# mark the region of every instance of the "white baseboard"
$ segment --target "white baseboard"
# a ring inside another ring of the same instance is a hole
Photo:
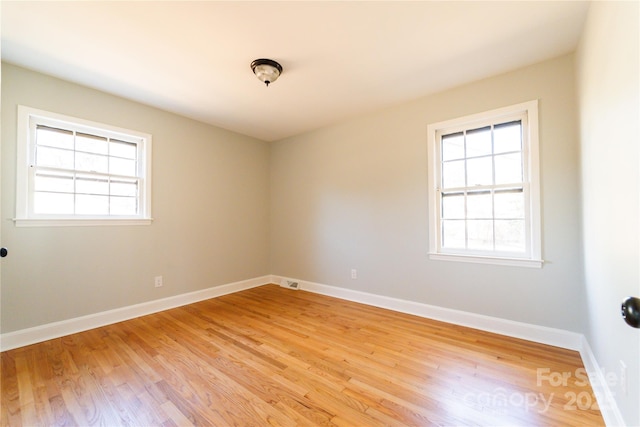
[[[97,313],[29,328],[8,333],[0,334],[0,351],[4,351],[92,329],[177,307],[271,283],[273,283],[273,275],[261,277],[217,286],[202,290],[151,301]]]
[[[285,277],[273,275],[261,277],[222,285],[202,290],[120,308],[12,332],[0,334],[0,351],[4,351],[119,322],[173,308],[268,284],[283,284],[287,280],[299,282],[299,289],[307,291],[427,318],[554,346],[579,351],[604,419],[607,426],[624,426],[624,422],[611,391],[585,337],[578,333],[446,308],[383,296]]]
[[[272,276],[273,283],[281,283],[285,280],[296,281],[300,283],[300,289],[316,293],[396,311],[463,326],[572,350],[580,353],[597,401],[604,419],[607,426],[625,426],[624,421],[602,371],[599,367],[596,360],[584,335],[568,331],[472,313],[378,295],[289,278]]]
[[[606,426],[626,426],[625,422],[613,396],[612,392],[606,380],[605,375],[598,363],[585,337],[583,335],[580,353],[581,357],[586,370],[600,410],[605,422]]]
[[[316,293],[410,314],[422,317],[513,337],[578,351],[582,348],[582,335],[574,332],[520,322],[436,306],[357,291],[295,279],[274,276],[275,283],[279,283],[283,280],[293,280],[299,282],[301,289]]]

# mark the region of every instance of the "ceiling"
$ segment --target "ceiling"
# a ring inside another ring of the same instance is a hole
[[[2,60],[267,141],[278,140],[453,87],[572,52],[578,44],[589,2],[567,1],[498,2],[422,1],[300,1],[168,2],[164,1],[38,2],[1,1]],[[279,80],[266,88],[252,73],[249,63],[256,58],[272,58],[285,68]]]

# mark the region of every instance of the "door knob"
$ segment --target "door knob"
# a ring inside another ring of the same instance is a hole
[[[2,247],[1,249],[0,247],[0,257],[6,257],[8,254],[8,250],[6,248]]]
[[[627,324],[635,328],[640,328],[640,298],[633,297],[629,296],[623,300],[621,307],[621,313],[623,317]]]

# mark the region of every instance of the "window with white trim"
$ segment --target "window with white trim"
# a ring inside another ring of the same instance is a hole
[[[18,109],[17,177],[16,224],[20,226],[47,225],[78,225],[149,224],[151,219],[150,203],[151,189],[151,135],[144,133],[26,107],[20,105]]]
[[[451,260],[534,267],[541,267],[541,237],[538,138],[538,111],[537,100],[435,124],[428,125],[428,139],[431,170],[429,176],[430,216],[430,258],[440,260]]]

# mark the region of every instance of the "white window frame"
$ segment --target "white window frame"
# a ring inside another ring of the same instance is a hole
[[[16,215],[14,219],[15,225],[20,227],[49,226],[92,226],[115,225],[150,225],[152,221],[151,210],[151,160],[152,138],[150,134],[91,121],[20,105],[18,109],[17,130]],[[139,180],[138,215],[80,215],[36,214],[33,210],[34,181],[35,146],[36,127],[39,125],[54,127],[80,132],[120,139],[136,143],[138,151],[137,171]]]
[[[450,120],[427,125],[428,136],[429,172],[429,258],[435,260],[468,262],[538,268],[542,268],[541,213],[539,158],[538,100],[523,103]],[[440,193],[441,173],[441,149],[440,136],[461,130],[478,128],[490,124],[496,124],[509,120],[511,116],[523,114],[527,122],[523,124],[523,182],[525,197],[526,250],[523,254],[474,251],[465,249],[451,250],[442,247],[441,222],[441,197]]]

